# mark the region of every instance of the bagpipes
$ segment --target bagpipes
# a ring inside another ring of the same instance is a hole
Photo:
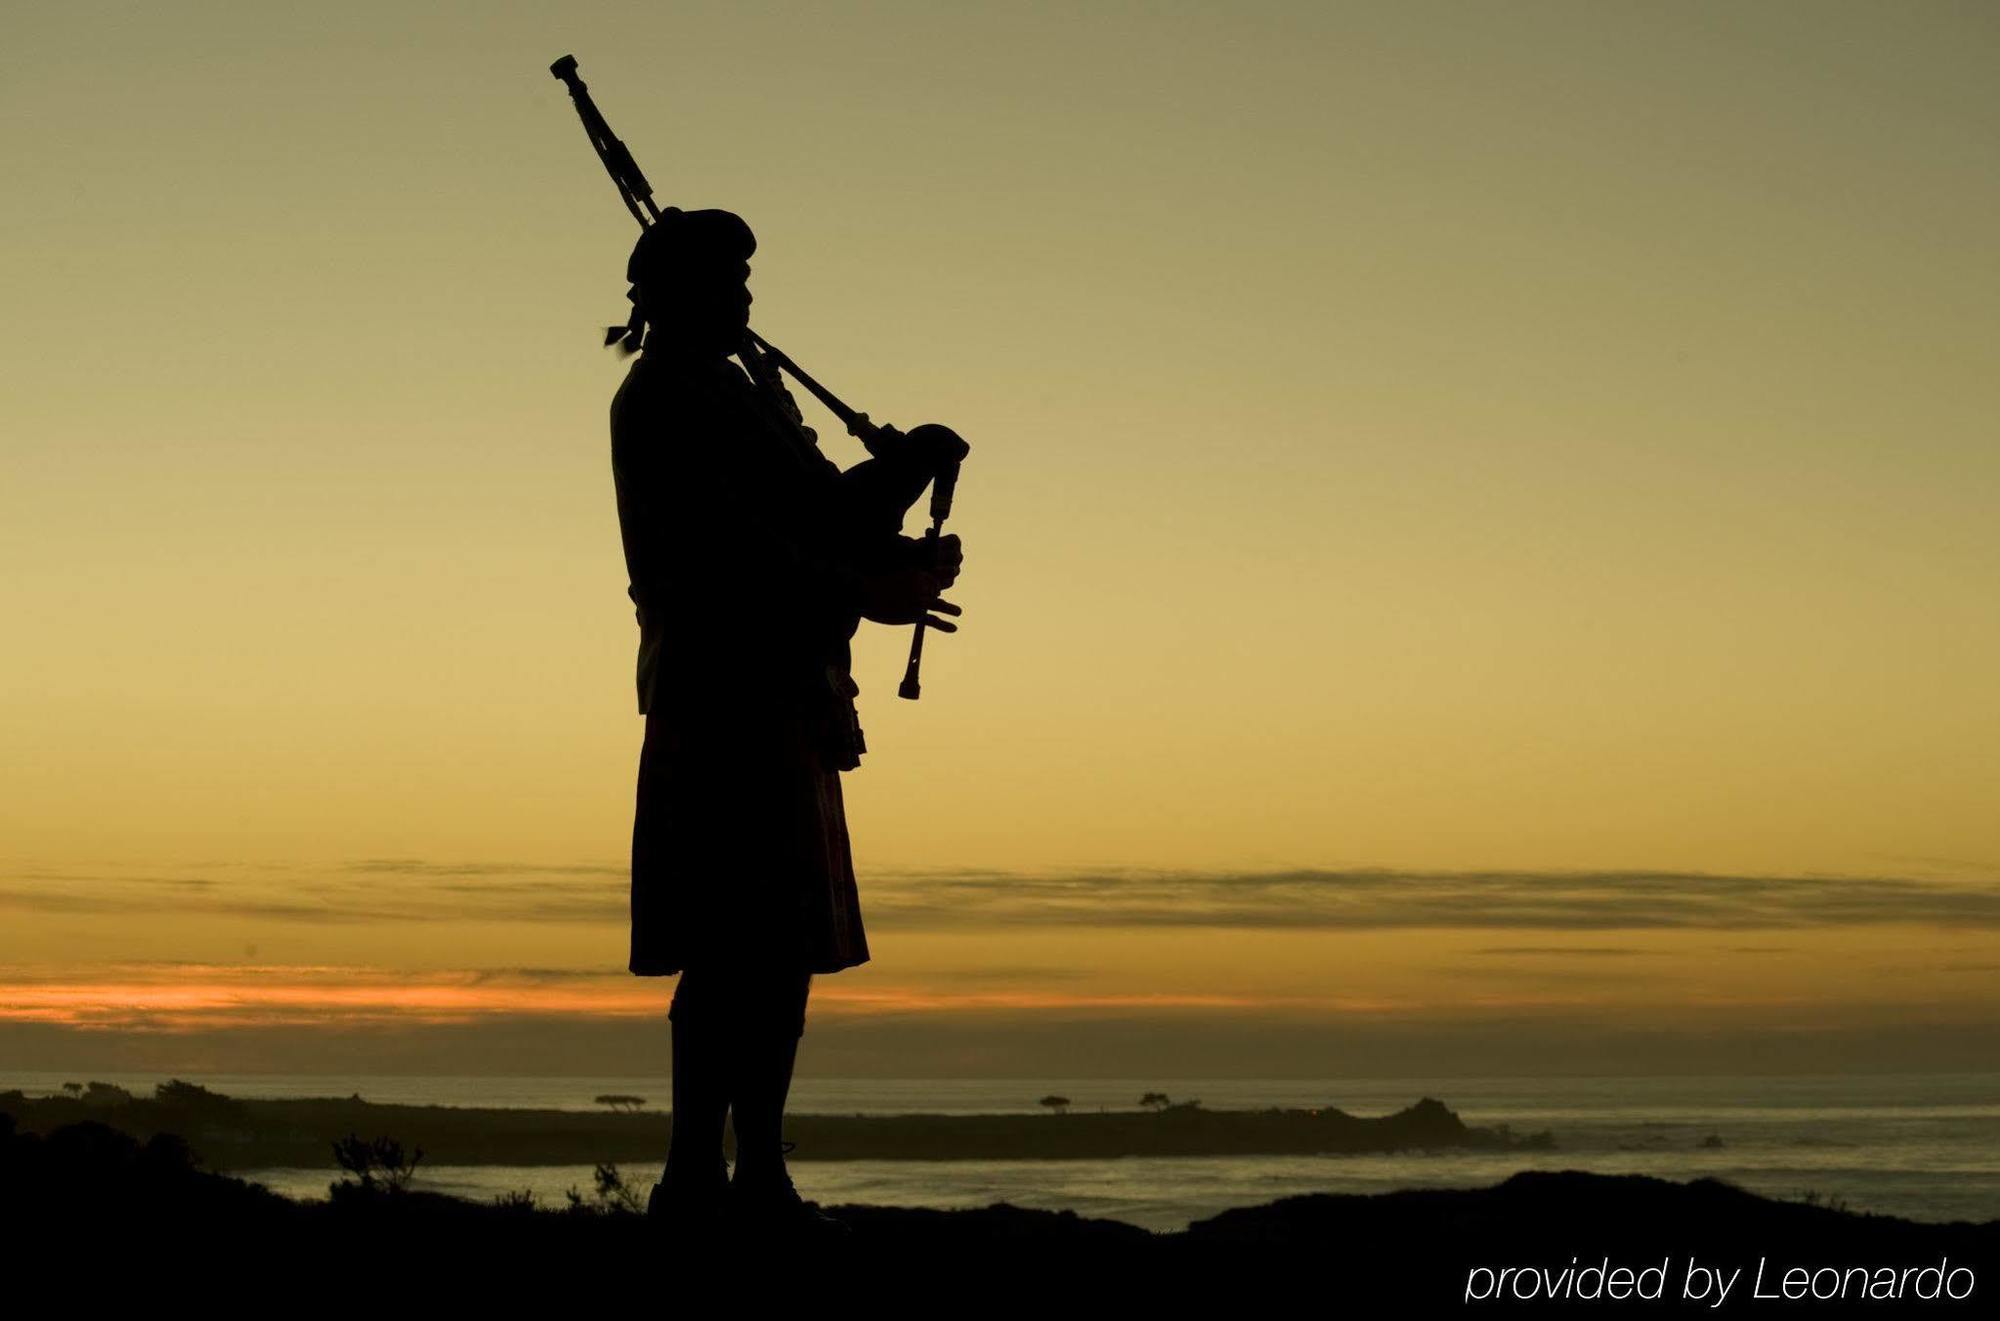
[[[922,540],[933,552],[950,511],[960,467],[970,448],[950,429],[929,424],[906,433],[888,425],[875,423],[840,400],[784,353],[750,329],[735,353],[753,382],[798,420],[800,411],[779,375],[784,372],[820,401],[876,459],[920,466],[929,473],[931,522]],[[659,221],[664,211],[654,203],[651,187],[624,144],[612,132],[578,74],[576,57],[566,55],[549,66],[552,74],[567,87],[592,146],[611,177],[626,208],[644,230]],[[897,692],[900,697],[916,701],[921,691],[919,676],[926,625],[921,617],[915,625],[905,673]],[[617,342],[624,331],[614,327],[606,344]]]

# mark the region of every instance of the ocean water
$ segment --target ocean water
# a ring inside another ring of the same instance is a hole
[[[1034,1112],[1045,1094],[1067,1095],[1074,1110],[1134,1110],[1142,1093],[1156,1091],[1218,1109],[1330,1105],[1364,1117],[1387,1114],[1426,1096],[1439,1098],[1471,1125],[1553,1132],[1555,1151],[1297,1157],[1133,1158],[1075,1161],[792,1161],[795,1181],[806,1196],[828,1204],[859,1202],[954,1208],[1004,1201],[1173,1229],[1226,1208],[1307,1192],[1378,1192],[1403,1187],[1484,1187],[1520,1169],[1572,1169],[1684,1179],[1713,1176],[1776,1198],[1816,1195],[1862,1210],[1931,1221],[2000,1219],[2000,1073],[1753,1077],[1426,1078],[1298,1080],[798,1079],[793,1112],[880,1114]],[[670,1089],[665,1077],[322,1077],[287,1075],[184,1075],[224,1094],[248,1097],[359,1095],[380,1103],[591,1109],[601,1093],[635,1094],[664,1110]],[[417,1186],[480,1199],[525,1189],[556,1205],[570,1188],[591,1191],[592,1169],[573,1166],[424,1166]],[[325,1196],[331,1170],[269,1169],[239,1172],[290,1196]],[[51,1094],[73,1075],[0,1071],[0,1088]],[[158,1075],[90,1074],[144,1094]],[[642,1192],[658,1171],[627,1166],[624,1173]]]

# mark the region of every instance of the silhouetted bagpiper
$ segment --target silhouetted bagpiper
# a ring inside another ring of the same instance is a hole
[[[901,695],[916,697],[923,629],[954,631],[958,608],[940,598],[963,564],[959,538],[941,534],[965,443],[943,426],[900,432],[853,412],[748,328],[748,272],[757,241],[745,221],[728,211],[656,209],[645,181],[595,109],[567,57],[552,69],[569,86],[593,143],[644,230],[627,263],[632,315],[605,339],[637,354],[611,408],[613,474],[631,597],[639,617],[638,706],[645,719],[632,846],[630,971],[641,976],[681,975],[672,1000],[674,1119],[670,1152],[650,1209],[686,1228],[712,1228],[726,1206],[739,1226],[838,1228],[799,1198],[784,1165],[781,1125],[812,977],[869,960],[838,777],[864,753],[848,646],[861,620],[917,625]],[[824,455],[777,374],[782,367],[827,404],[872,454],[844,471]],[[902,518],[930,485],[932,526],[922,540],[901,535]],[[724,1118],[733,1114],[738,1166],[732,1183],[723,1160]]]

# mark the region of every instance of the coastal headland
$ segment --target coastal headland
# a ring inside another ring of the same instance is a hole
[[[143,1142],[162,1132],[183,1138],[209,1169],[226,1172],[275,1167],[335,1168],[332,1144],[345,1136],[391,1137],[435,1165],[519,1165],[657,1161],[666,1147],[672,1119],[666,1113],[377,1105],[360,1098],[236,1099],[182,1083],[168,1083],[150,1098],[106,1093],[38,1098],[0,1092],[0,1107],[23,1132],[50,1132],[64,1124],[97,1121]],[[1364,1118],[1332,1109],[1211,1110],[1188,1105],[1149,1110],[1026,1114],[791,1115],[785,1122],[794,1160],[1100,1159],[1104,1158],[1346,1154],[1433,1150],[1549,1150],[1553,1134],[1516,1135],[1506,1128],[1471,1127],[1439,1100],[1425,1098],[1393,1114]]]
[[[1487,1187],[1294,1197],[1226,1212],[1165,1234],[1110,1220],[1003,1205],[960,1211],[861,1205],[827,1207],[845,1227],[836,1235],[784,1242],[733,1234],[726,1221],[702,1240],[647,1218],[629,1187],[549,1208],[521,1198],[479,1203],[409,1189],[380,1169],[334,1183],[327,1201],[295,1201],[199,1166],[185,1140],[164,1131],[143,1140],[93,1119],[30,1133],[0,1113],[0,1229],[17,1282],[42,1281],[96,1301],[156,1291],[163,1280],[198,1280],[216,1299],[300,1297],[353,1311],[358,1298],[457,1305],[554,1297],[592,1306],[685,1304],[692,1297],[792,1295],[924,1305],[928,1314],[986,1314],[998,1305],[1066,1314],[1086,1304],[1208,1305],[1225,1300],[1255,1316],[1309,1298],[1335,1315],[1428,1315],[1441,1308],[1715,1310],[1773,1307],[1886,1315],[1989,1315],[2000,1222],[1928,1224],[1758,1196],[1723,1182],[1528,1170]]]

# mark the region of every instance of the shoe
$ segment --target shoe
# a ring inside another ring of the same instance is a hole
[[[739,1231],[778,1236],[842,1237],[851,1233],[851,1228],[843,1221],[822,1211],[799,1194],[789,1175],[781,1167],[775,1174],[747,1179],[740,1175],[728,1185],[729,1215]]]
[[[728,1166],[723,1161],[709,1179],[685,1180],[677,1177],[671,1167],[664,1172],[662,1180],[653,1185],[647,1204],[647,1217],[685,1227],[701,1227],[714,1225],[726,1208],[730,1186]]]

